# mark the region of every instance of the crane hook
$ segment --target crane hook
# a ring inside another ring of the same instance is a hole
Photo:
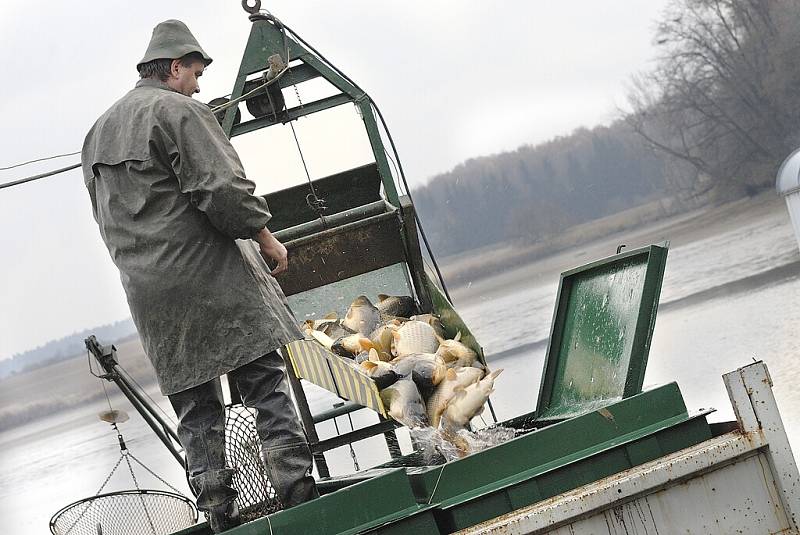
[[[258,14],[261,8],[261,0],[242,0],[241,4],[243,9],[248,13],[253,14]],[[251,1],[253,2],[253,6],[249,6]]]

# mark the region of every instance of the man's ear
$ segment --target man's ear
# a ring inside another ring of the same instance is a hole
[[[173,59],[171,63],[170,69],[170,73],[172,77],[177,78],[179,77],[179,73],[180,73],[179,69],[181,66],[181,59]]]

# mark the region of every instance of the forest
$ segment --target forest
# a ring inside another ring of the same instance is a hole
[[[751,195],[772,187],[779,164],[800,144],[800,67],[800,3],[795,0],[671,0],[653,37],[658,53],[652,70],[632,76],[627,105],[611,125],[579,130],[536,146],[523,146],[514,151],[470,159],[411,192],[434,251],[444,256],[500,243],[532,244],[545,242],[567,228],[658,199],[667,199],[674,210],[680,211]]]

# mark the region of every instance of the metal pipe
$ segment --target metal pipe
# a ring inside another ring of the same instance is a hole
[[[180,443],[174,430],[157,414],[155,409],[136,390],[118,370],[118,361],[116,357],[116,350],[113,345],[109,346],[101,346],[93,334],[85,340],[86,347],[95,358],[105,373],[101,378],[115,383],[119,389],[139,413],[165,446],[185,470],[186,462],[174,445],[171,438]]]
[[[148,407],[142,404],[127,384],[123,381],[119,381],[119,376],[117,373],[116,378],[111,378],[120,390],[126,397],[140,414],[153,431],[173,456],[177,460],[184,470],[186,469],[186,461],[175,447],[170,438],[159,426],[157,421],[153,417]]]
[[[325,217],[327,224],[336,226],[351,222],[363,218],[374,216],[385,212],[387,204],[384,200],[380,200]],[[284,243],[324,229],[325,228],[319,218],[313,221],[304,223],[281,230],[274,233],[275,237],[280,241]]]
[[[166,422],[158,412],[156,408],[152,407],[150,404],[134,386],[128,383],[127,379],[118,372],[117,369],[120,365],[114,365],[114,371],[121,382],[128,388],[131,393],[151,415],[166,431],[169,436],[177,442],[180,443],[180,441],[176,431]]]
[[[338,405],[333,408],[314,415],[313,416],[314,423],[317,424],[334,418],[343,415],[351,413],[364,408],[364,406],[354,402],[350,401]]]

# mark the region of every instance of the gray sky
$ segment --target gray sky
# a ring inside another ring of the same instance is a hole
[[[356,0],[320,1],[274,0],[263,4],[364,88],[380,106],[392,132],[412,187],[471,158],[505,151],[568,134],[573,128],[610,122],[624,101],[625,87],[632,74],[647,68],[654,54],[650,36],[666,0],[458,1],[394,1]],[[201,101],[230,93],[251,25],[238,0],[52,2],[35,9],[29,1],[7,0],[0,4],[0,64],[3,68],[0,111],[5,123],[0,133],[0,167],[43,156],[79,150],[85,134],[96,118],[136,82],[135,64],[143,55],[154,24],[170,17],[184,20],[214,61],[201,80]],[[117,273],[99,236],[79,170],[0,192],[0,359],[82,329],[126,318],[129,314]],[[369,155],[353,109],[346,105],[316,119],[301,120],[296,127],[313,179],[365,162]],[[234,141],[259,194],[297,182],[303,176],[294,144],[285,128],[243,136]],[[0,172],[1,183],[78,161],[76,156]],[[318,88],[299,86],[302,100],[313,100]]]

